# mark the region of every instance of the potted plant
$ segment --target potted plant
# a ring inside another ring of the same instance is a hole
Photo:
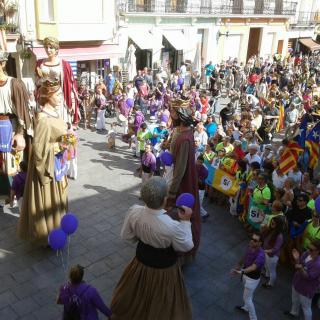
[[[25,48],[21,51],[20,56],[22,60],[26,59],[30,59],[32,55],[32,53],[30,49],[29,48]]]
[[[5,8],[5,13],[7,17],[13,17],[17,11],[18,9],[17,4],[15,3],[12,3],[8,4]]]
[[[13,23],[7,23],[5,28],[7,33],[17,33],[17,25]]]

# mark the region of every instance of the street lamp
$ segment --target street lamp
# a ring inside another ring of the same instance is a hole
[[[229,32],[228,30],[225,34],[220,32],[221,31],[218,31],[217,36],[218,40],[221,36],[225,36],[228,37],[229,36]]]

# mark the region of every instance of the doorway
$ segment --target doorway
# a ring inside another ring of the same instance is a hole
[[[11,54],[9,54],[8,59],[6,63],[6,71],[9,76],[16,78],[17,76],[16,66],[16,62],[15,58],[13,58]]]
[[[247,62],[249,58],[254,55],[259,55],[260,49],[260,43],[262,28],[250,28],[249,38],[248,42],[247,57]]]
[[[280,40],[278,41],[277,52],[278,54],[282,54],[284,40]]]
[[[136,64],[137,70],[143,70],[145,67],[150,68],[152,67],[152,51],[150,50],[143,50],[138,47],[137,48],[135,53],[136,59]]]
[[[163,46],[162,53],[162,62],[166,61],[166,65],[162,65],[166,70],[169,73],[173,73],[180,67],[182,62],[183,62],[183,50],[176,50],[171,44],[164,36],[163,39],[163,43],[162,41]]]

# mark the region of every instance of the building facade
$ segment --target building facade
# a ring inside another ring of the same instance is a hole
[[[121,40],[121,44],[125,50],[132,44],[136,47],[136,62],[138,70],[147,67],[155,69],[162,67],[170,72],[175,71],[184,62],[191,66],[193,70],[201,71],[201,65],[206,61],[215,57],[216,53],[216,36],[218,29],[215,19],[210,12],[207,1],[195,0],[191,1],[145,0],[119,0],[119,32]]]
[[[0,13],[1,47],[10,52],[8,67],[11,74],[25,80],[30,86],[33,81],[36,61],[46,56],[41,43],[46,36],[54,36],[60,40],[60,56],[71,63],[75,75],[79,81],[85,81],[93,85],[99,76],[104,78],[109,71],[128,68],[129,47],[134,49],[136,69],[148,67],[156,71],[161,67],[170,72],[175,71],[184,61],[193,70],[201,71],[204,65],[210,61],[217,63],[230,58],[237,58],[239,62],[245,63],[250,56],[257,54],[263,57],[271,57],[276,53],[284,55],[290,50],[308,49],[308,45],[316,47],[315,29],[320,22],[320,0],[91,0],[89,6],[86,0],[14,0],[7,2],[14,4],[11,11]]]
[[[144,62],[149,67],[167,66],[169,60],[169,71],[175,70],[184,61],[188,61],[194,69],[199,70],[199,66],[211,61],[218,63],[229,58],[236,58],[241,62],[245,63],[251,55],[259,55],[263,57],[270,57],[276,53],[286,54],[288,47],[288,38],[287,33],[289,29],[291,19],[297,15],[298,1],[268,0],[119,0],[119,21],[121,21],[119,31],[123,48],[129,47],[132,42],[136,47],[137,65],[139,69]]]
[[[320,0],[299,0],[297,3],[297,9],[295,15],[290,18],[289,25],[289,29],[287,34],[288,40],[288,49],[295,51],[307,51],[312,49],[320,48],[315,40],[316,40],[315,33],[315,28],[320,22]]]
[[[114,1],[98,0],[90,0],[90,7],[87,0],[19,0],[19,21],[21,40],[17,47],[20,53],[15,56],[18,76],[24,79],[27,83],[31,83],[34,77],[34,73],[36,61],[46,57],[42,42],[45,37],[52,36],[60,40],[60,47],[59,56],[64,59],[70,62],[75,76],[81,81],[85,81],[93,86],[99,75],[103,79],[111,70],[111,66],[118,64],[122,52],[118,42],[117,33],[116,10]]]
[[[230,57],[237,58],[239,62],[245,63],[253,55],[258,55],[264,58],[272,57],[275,53],[286,54],[287,48],[287,38],[288,22],[291,17],[295,15],[297,3],[294,1],[270,0],[237,0],[233,1],[229,1],[229,5],[224,12],[221,12],[219,40],[218,52],[219,50],[218,61],[226,60]]]

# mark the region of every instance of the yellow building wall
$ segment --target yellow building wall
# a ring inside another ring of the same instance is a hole
[[[246,59],[248,43],[250,30],[250,26],[245,25],[233,24],[231,25],[225,26],[221,26],[220,31],[221,35],[222,34],[219,38],[217,52],[218,50],[217,58],[218,62],[220,62],[225,59],[224,58],[225,48],[225,44],[227,40],[227,36],[225,35],[228,31],[229,35],[229,36],[234,35],[240,35],[241,39],[239,48],[234,48],[234,51],[230,52],[230,56],[233,57],[237,56],[239,62],[246,62]]]
[[[225,61],[226,50],[230,52],[229,56],[233,57],[237,57],[239,62],[246,63],[250,32],[250,28],[262,28],[259,44],[259,53],[263,58],[267,52],[273,55],[277,52],[278,44],[278,40],[283,40],[283,44],[282,55],[286,55],[288,43],[287,30],[287,25],[284,21],[272,23],[266,23],[266,21],[255,22],[246,23],[237,23],[230,22],[221,26],[219,30],[222,35],[219,37],[217,49],[217,62]],[[229,37],[233,35],[240,35],[241,38],[239,48],[234,47],[230,51],[230,42],[226,49],[225,45],[228,40],[226,33],[228,32]],[[271,35],[273,35],[271,43],[270,41]]]
[[[57,16],[58,8],[58,2],[57,0],[53,0],[53,20],[51,21],[41,21],[41,17],[42,15],[40,1],[43,1],[41,0],[36,0],[35,2],[36,24],[37,38],[38,40],[42,40],[46,37],[50,36],[54,37],[59,38],[59,29]]]

